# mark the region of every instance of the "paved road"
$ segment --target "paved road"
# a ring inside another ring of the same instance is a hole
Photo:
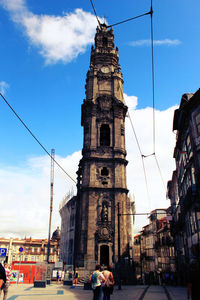
[[[54,284],[49,285],[45,288],[34,288],[33,285],[27,285],[11,285],[9,289],[8,300],[71,300],[92,300],[92,290],[83,290],[82,286],[71,287]],[[143,286],[122,286],[122,290],[118,290],[116,286],[114,292],[115,293],[111,296],[111,300],[167,300],[186,300],[186,288],[178,287],[167,287],[168,294],[163,287],[159,286],[149,286],[151,287]],[[147,292],[144,294],[145,290]]]
[[[164,288],[161,286],[150,286],[147,290],[145,294],[143,299],[146,300],[154,300],[152,299],[161,300],[169,300],[169,299]]]

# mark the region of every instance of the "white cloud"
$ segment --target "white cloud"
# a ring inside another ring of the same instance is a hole
[[[0,93],[4,95],[5,95],[7,89],[9,88],[9,84],[4,81],[0,81]]]
[[[153,42],[155,46],[176,46],[181,44],[181,41],[177,39],[171,40],[173,39],[164,39],[162,40],[154,40],[154,42]],[[130,42],[129,45],[134,46],[132,47],[143,46],[150,46],[151,44],[151,40],[147,39],[143,40],[139,40]]]
[[[29,159],[26,164],[21,168],[12,167],[0,168],[0,197],[1,209],[0,213],[1,225],[1,236],[8,237],[12,236],[19,237],[30,236],[43,238],[48,236],[50,197],[50,158],[46,156]],[[54,193],[52,227],[52,231],[56,229],[57,226],[60,226],[59,203],[68,191],[73,189],[76,193],[76,188],[72,181],[55,165]],[[56,157],[56,159],[69,174],[72,177],[76,179],[76,173],[81,152],[76,152],[65,158]]]
[[[12,20],[18,24],[22,25],[25,34],[28,38],[31,44],[39,48],[40,54],[44,57],[47,64],[52,64],[60,61],[64,63],[68,63],[75,58],[81,53],[85,52],[88,45],[92,43],[94,39],[95,30],[97,26],[97,22],[95,16],[88,12],[86,12],[81,9],[76,9],[74,12],[66,13],[62,16],[36,15],[29,11],[24,0],[1,0],[0,4],[7,10],[10,12]]]
[[[0,4],[7,10],[16,15],[17,13],[22,14],[22,12],[26,12],[26,10],[25,1],[23,0],[0,0]]]
[[[124,94],[124,100],[129,109],[129,112],[133,110],[134,111],[138,103],[138,98],[135,96],[128,96],[128,95],[124,93],[123,96]]]
[[[147,213],[156,208],[166,208],[170,205],[169,200],[166,200],[166,195],[167,181],[171,179],[172,173],[175,168],[175,163],[173,157],[173,151],[175,143],[175,135],[172,131],[173,114],[176,107],[171,107],[163,111],[155,110],[156,138],[156,156],[164,182],[165,186],[163,184],[156,161],[154,156],[150,156],[144,159],[145,169],[146,173],[149,196],[147,192],[141,156],[128,118],[126,120],[126,137],[127,159],[129,163],[127,167],[127,182],[130,193],[135,195],[136,209],[136,213]],[[141,148],[142,154],[148,155],[153,153],[153,132],[152,117],[153,113],[152,108],[148,107],[144,109],[129,109],[130,116]],[[148,223],[147,217],[143,216],[136,216],[135,231],[136,232],[141,229],[141,227]]]

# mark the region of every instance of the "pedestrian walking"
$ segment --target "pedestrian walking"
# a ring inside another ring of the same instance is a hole
[[[63,270],[61,274],[61,280],[63,283],[65,275],[65,271]]]
[[[1,291],[4,286],[6,282],[6,274],[5,269],[2,265],[0,261],[0,294],[1,292]]]
[[[8,293],[8,289],[10,285],[10,279],[12,275],[12,272],[11,272],[9,267],[7,263],[5,263],[4,266],[6,277],[6,281],[3,287],[0,291],[0,296],[3,290],[4,294],[3,300],[6,300],[7,298]]]
[[[74,281],[75,286],[78,282],[78,277],[79,275],[77,270],[75,271],[74,280]]]
[[[60,273],[58,269],[57,272],[57,276],[56,274],[57,280],[58,285],[59,283],[60,277]]]
[[[101,267],[100,265],[96,265],[95,271],[92,274],[90,280],[92,286],[93,294],[93,300],[101,300],[101,296],[102,292],[101,286],[102,284],[105,280],[104,276],[101,271]]]
[[[102,273],[105,279],[105,280],[102,285],[103,293],[103,300],[110,300],[110,295],[113,294],[114,282],[114,278],[112,272],[112,267],[110,266],[109,265],[106,271],[105,269]]]
[[[165,275],[165,281],[166,285],[170,285],[169,284],[170,275],[169,272],[166,272]]]
[[[199,264],[197,260],[193,260],[190,264],[189,266],[189,270],[187,282],[187,299],[190,300],[199,300],[200,298],[200,289],[199,284],[200,272],[200,268]]]

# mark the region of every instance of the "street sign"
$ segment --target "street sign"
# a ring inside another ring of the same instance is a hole
[[[0,257],[6,257],[7,249],[8,248],[0,248]]]
[[[55,268],[59,268],[62,269],[63,267],[63,262],[58,261],[56,262],[55,263]]]
[[[19,252],[23,252],[24,248],[23,250],[23,247],[20,247],[19,250]]]

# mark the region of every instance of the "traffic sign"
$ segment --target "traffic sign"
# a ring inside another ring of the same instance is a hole
[[[19,252],[23,252],[24,248],[23,250],[23,247],[20,247],[19,250]]]
[[[0,257],[5,257],[7,252],[7,248],[0,248]]]

